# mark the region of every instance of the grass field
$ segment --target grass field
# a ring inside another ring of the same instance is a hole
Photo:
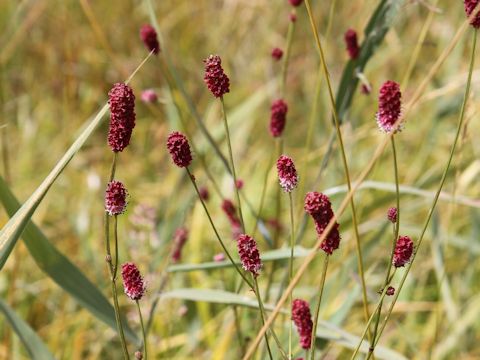
[[[148,359],[243,359],[263,326],[256,298],[227,260],[215,263],[214,256],[223,252],[186,173],[173,164],[166,147],[167,135],[174,130],[185,132],[193,151],[192,171],[198,185],[209,189],[207,206],[220,235],[234,259],[239,259],[231,225],[221,206],[225,198],[238,205],[232,179],[221,104],[204,85],[204,58],[218,53],[230,82],[230,92],[224,98],[237,177],[243,181],[241,194],[245,231],[256,239],[264,266],[257,280],[267,315],[277,315],[272,326],[285,353],[289,350],[290,307],[287,293],[291,234],[289,197],[279,187],[275,163],[281,151],[294,159],[301,180],[292,193],[296,243],[293,272],[299,276],[292,295],[309,301],[313,315],[318,299],[325,252],[313,250],[319,239],[313,223],[303,210],[306,191],[320,191],[329,196],[340,227],[341,245],[329,258],[318,323],[315,358],[320,359],[350,359],[367,324],[355,231],[356,222],[359,234],[369,315],[373,314],[382,292],[392,246],[392,225],[387,219],[387,210],[396,204],[396,182],[390,137],[395,139],[399,183],[400,213],[399,234],[411,236],[417,248],[414,262],[397,270],[391,284],[400,292],[384,298],[380,327],[391,304],[396,301],[374,353],[376,359],[480,359],[480,182],[480,144],[475,140],[479,133],[480,62],[470,68],[471,86],[466,93],[475,29],[468,24],[462,1],[432,0],[309,0],[294,8],[285,0],[163,0],[111,1],[1,0],[0,5],[0,154],[0,199],[2,203],[0,242],[0,359],[122,359],[122,348],[115,324],[110,278],[105,262],[104,227],[104,195],[113,155],[106,141],[109,128],[108,93],[114,83],[125,81],[137,69],[130,84],[136,96],[136,124],[129,147],[118,155],[116,177],[128,187],[129,201],[126,212],[118,217],[119,263],[136,262],[146,281],[147,292],[139,302],[148,331]],[[400,83],[404,129],[392,136],[379,131],[376,121],[379,89],[387,79]],[[117,285],[130,356],[142,348],[142,333],[136,305],[124,295],[120,278]],[[269,129],[271,103],[282,96],[288,104],[287,124],[281,138],[272,138]],[[138,33],[142,25],[150,23],[157,29],[161,52],[150,57]],[[359,59],[350,62],[343,38],[348,28],[356,29],[362,47]],[[180,226],[189,232],[179,263],[171,263],[174,233]],[[325,70],[329,72],[344,147],[339,145]],[[353,219],[341,151],[346,155],[357,214]],[[293,359],[312,355],[301,348],[295,325],[291,339]],[[78,145],[53,179],[51,172],[74,142]],[[434,203],[454,142],[456,146],[438,202]],[[144,89],[154,89],[159,99],[151,104],[140,100]],[[310,21],[316,25],[326,61],[324,69]],[[260,343],[252,359],[268,359],[264,339]],[[274,359],[283,358],[271,333],[267,332]],[[276,62],[270,54],[275,46],[284,50],[283,58]],[[357,358],[367,358],[368,344],[364,341]],[[371,84],[371,94],[361,93],[362,82]],[[218,149],[205,137],[202,124]],[[289,21],[290,12],[296,12],[296,23]]]

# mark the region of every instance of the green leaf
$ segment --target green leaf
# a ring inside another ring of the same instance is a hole
[[[376,48],[380,45],[389,29],[392,25],[397,14],[406,0],[382,0],[373,14],[364,32],[364,40],[361,46],[361,50],[358,58],[354,60],[350,60],[344,69],[336,97],[336,102],[337,110],[340,122],[344,119],[345,115],[349,109],[359,81],[357,74],[362,72],[371,58],[374,54]]]
[[[108,109],[108,104],[106,103],[89,123],[62,157],[41,184],[14,215],[10,219],[0,232],[0,270],[2,269],[7,259],[30,219],[52,185],[74,156],[81,148],[101,122]],[[152,55],[152,51],[141,63],[126,82],[127,84],[148,59]]]
[[[227,261],[215,262],[208,262],[197,264],[183,264],[173,265],[167,268],[168,272],[186,272],[202,270],[220,269],[223,268],[232,267],[233,265],[230,261],[226,260]],[[261,257],[262,261],[265,262],[280,260],[285,260],[290,258],[290,248],[282,248],[263,253]],[[312,249],[306,249],[300,246],[294,246],[294,257],[306,257]],[[236,264],[241,264],[238,260]]]
[[[18,335],[30,356],[34,360],[54,360],[55,358],[32,328],[23,320],[0,298],[0,310],[5,316],[10,323],[14,331]]]
[[[24,243],[38,266],[45,273],[63,289],[77,300],[79,304],[88,310],[97,318],[105,323],[116,331],[116,326],[115,315],[113,307],[97,287],[66,257],[55,248],[35,224],[29,222],[26,226],[22,236]],[[18,201],[8,187],[4,180],[0,176],[0,200],[10,217],[17,211],[20,206]],[[124,323],[125,333],[132,342],[139,343],[139,340],[135,333]]]
[[[171,299],[179,299],[191,301],[205,302],[221,304],[242,306],[252,308],[258,308],[258,304],[254,297],[250,297],[235,293],[219,290],[191,288],[184,288],[170,291],[161,295],[162,300]],[[318,326],[316,337],[330,340],[353,350],[359,342],[360,338],[347,332],[335,325],[329,322],[320,320]],[[385,347],[377,346],[375,350],[375,355],[378,359],[399,360],[406,360],[405,357],[398,353]],[[360,351],[364,353],[368,352],[369,344],[364,341]],[[273,310],[275,306],[270,304],[264,304],[265,309],[269,311]],[[288,314],[288,310],[284,309],[280,311],[285,314]]]

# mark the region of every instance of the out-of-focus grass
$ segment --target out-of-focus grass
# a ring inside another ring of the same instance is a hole
[[[145,2],[41,1],[4,1],[0,2],[0,45],[2,152],[2,172],[21,201],[33,192],[78,133],[80,126],[105,100],[110,84],[122,80],[147,53],[138,37],[139,26],[150,21]],[[290,8],[286,1],[207,1],[155,1],[156,14],[172,60],[207,125],[226,155],[220,109],[203,85],[203,59],[211,53],[219,53],[231,81],[231,92],[226,97],[238,174],[245,182],[245,194],[257,208],[264,176],[274,144],[267,130],[270,101],[278,96],[279,63],[271,63],[270,48],[284,45]],[[137,96],[137,122],[131,146],[120,156],[117,178],[125,182],[131,195],[128,213],[120,218],[121,261],[134,260],[147,275],[149,291],[142,305],[146,313],[160,284],[159,270],[164,267],[172,234],[177,226],[186,225],[192,233],[181,260],[185,263],[208,262],[220,249],[183,173],[172,166],[164,148],[167,131],[182,128],[168,95],[157,58],[145,65],[132,84]],[[478,318],[480,312],[478,255],[479,208],[441,201],[431,227],[381,344],[411,358],[454,358],[473,359],[480,356]],[[106,142],[106,120],[54,185],[33,218],[52,242],[109,295],[102,236],[103,191],[111,158]],[[120,357],[117,335],[85,311],[40,272],[20,241],[0,275],[0,296],[35,329],[56,357],[76,359]],[[408,118],[404,131],[397,136],[401,183],[419,189],[436,190],[452,141],[465,81],[470,43],[463,37]],[[343,129],[351,171],[355,176],[366,165],[382,136],[375,127],[376,93],[384,79],[402,80],[429,10],[419,2],[409,2],[364,72],[374,88],[370,97],[357,93]],[[165,300],[158,305],[149,339],[152,356],[172,358],[238,358],[238,341],[233,326],[233,313],[223,305]],[[319,63],[304,7],[299,9],[286,91],[289,108],[284,150],[301,163]],[[349,211],[341,219],[342,245],[331,261],[320,317],[358,336],[364,328],[356,269]],[[375,303],[389,254],[390,240],[385,217],[386,209],[394,204],[394,193],[366,188],[356,195],[371,303]],[[480,76],[476,71],[465,131],[444,191],[478,200],[479,146],[475,141],[478,131],[478,95]],[[462,2],[440,1],[403,96],[411,95],[464,19]],[[362,31],[378,1],[366,0],[351,2],[338,1],[329,38],[324,39],[331,78],[335,88],[347,59],[342,35],[349,26]],[[340,159],[336,151],[318,187],[312,187],[332,128],[326,89],[322,89],[305,189],[321,191],[344,183]],[[189,287],[223,289],[225,279],[232,291],[234,272],[221,271],[170,274],[167,290]],[[401,234],[417,237],[430,205],[429,198],[403,193]],[[226,196],[233,198],[231,181],[186,109],[182,109],[194,139]],[[0,326],[0,357],[22,358],[27,355],[9,326]],[[321,264],[319,258],[308,271],[293,295],[313,299]],[[393,183],[391,155],[387,150],[369,179]],[[230,237],[230,227],[220,209],[220,199],[214,194],[208,204],[224,238]],[[258,326],[254,310],[241,310],[243,334],[254,338]],[[271,171],[264,215],[268,218],[275,216],[275,171]],[[330,2],[313,4],[321,34],[326,30]],[[160,103],[149,107],[138,100],[143,88],[156,88],[160,94]],[[333,358],[349,357],[348,350],[332,341],[324,349]],[[134,306],[122,297],[121,304],[134,328],[139,329]],[[199,183],[209,185],[202,168],[196,161],[192,167]],[[312,246],[315,234],[310,223],[301,246]],[[286,230],[280,240],[288,242],[288,212],[281,214]],[[272,290],[278,289],[284,270],[277,270]],[[254,226],[254,218],[245,210],[248,230]],[[297,210],[302,204],[304,194],[294,194]],[[269,249],[261,236],[257,235],[262,251]],[[276,328],[282,334],[286,330],[279,318]],[[334,207],[343,198],[333,195]],[[153,221],[145,213],[152,207]],[[189,310],[182,316],[183,304]],[[2,224],[8,219],[3,211]]]

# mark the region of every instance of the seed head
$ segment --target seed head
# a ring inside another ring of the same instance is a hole
[[[144,90],[141,95],[141,100],[146,103],[156,103],[158,99],[156,92],[152,89],[146,89],[148,90]]]
[[[235,185],[237,189],[242,189],[244,185],[244,181],[241,179],[237,179]]]
[[[294,162],[291,158],[285,155],[281,155],[277,161],[277,166],[278,174],[280,185],[284,191],[289,193],[297,186],[298,182],[298,177]]]
[[[464,0],[465,11],[467,16],[470,17],[476,6],[479,4],[480,0]],[[476,16],[472,19],[470,23],[473,27],[477,29],[480,28],[480,12],[477,12]]]
[[[177,263],[181,258],[181,254],[183,247],[185,244],[188,238],[188,231],[186,228],[182,227],[176,230],[174,234],[173,242],[172,261],[173,263]]]
[[[205,68],[204,81],[211,92],[214,96],[218,98],[229,92],[229,78],[225,73],[221,65],[221,58],[217,55],[211,55],[206,59],[204,60]]]
[[[293,11],[289,14],[289,18],[292,23],[296,22],[297,18],[295,11]]]
[[[202,186],[201,188],[200,186],[199,192],[201,199],[205,201],[208,201],[210,196],[208,189],[206,186]]]
[[[292,304],[292,319],[296,327],[300,337],[300,344],[303,349],[310,349],[312,340],[311,337],[313,328],[313,324],[310,311],[309,304],[305,301],[301,299],[295,299]]]
[[[160,46],[157,38],[157,34],[155,29],[150,25],[146,24],[141,27],[140,32],[140,36],[145,45],[149,51],[153,51],[154,54],[158,54],[160,50]]]
[[[345,42],[347,51],[351,59],[356,59],[360,53],[360,49],[358,44],[357,35],[356,31],[352,29],[348,29],[345,34],[344,37]]]
[[[387,213],[387,217],[390,222],[395,223],[397,222],[397,216],[398,212],[396,207],[393,207],[389,208]]]
[[[393,81],[386,81],[380,89],[379,96],[379,108],[376,117],[379,128],[386,133],[395,132],[401,129],[399,125],[393,126],[400,117],[401,113],[401,93],[399,84]]]
[[[395,247],[393,261],[393,265],[398,268],[398,267],[402,267],[409,262],[412,256],[413,252],[413,242],[410,237],[406,236],[399,236]]]
[[[280,48],[276,47],[272,50],[271,54],[272,58],[277,61],[278,61],[282,58],[283,54],[283,52]]]
[[[108,142],[113,152],[120,152],[129,145],[130,140],[133,129],[135,126],[135,97],[131,88],[127,85],[123,83],[115,83],[109,93],[108,92],[109,98],[108,102],[110,107],[110,121],[108,137]]]
[[[119,181],[113,180],[107,184],[107,188],[105,194],[105,210],[110,216],[122,214],[125,210],[127,205],[127,199],[128,193],[123,183]]]
[[[237,246],[239,255],[242,265],[245,270],[251,272],[254,277],[258,276],[262,266],[262,264],[256,242],[251,236],[244,234],[240,234],[237,239]]]
[[[324,194],[316,192],[309,192],[306,196],[304,206],[305,211],[312,216],[318,236],[323,234],[334,215],[329,198]],[[340,243],[339,224],[335,221],[334,225],[326,237],[322,242],[320,246],[323,251],[330,255],[332,254],[334,250],[338,249]]]
[[[239,218],[237,214],[236,208],[232,201],[228,199],[224,199],[222,203],[222,209],[227,216],[231,225],[232,229],[233,238],[235,239],[240,235],[241,231],[241,223]]]
[[[289,0],[289,2],[292,6],[297,7],[301,5],[303,1],[304,0]]]
[[[191,164],[192,158],[191,152],[188,140],[185,135],[179,132],[175,131],[168,136],[167,143],[167,148],[171,156],[174,163],[179,167],[187,167]]]
[[[386,294],[387,296],[391,296],[394,295],[395,291],[395,288],[391,286],[390,285],[387,289]]]
[[[286,120],[286,116],[288,109],[287,103],[282,99],[278,99],[272,103],[271,108],[271,112],[270,131],[273,137],[280,137],[282,134],[285,126]]]
[[[123,281],[124,289],[125,294],[132,300],[140,300],[143,296],[146,290],[145,286],[144,281],[137,267],[134,263],[129,262],[122,264],[122,273],[121,271]]]

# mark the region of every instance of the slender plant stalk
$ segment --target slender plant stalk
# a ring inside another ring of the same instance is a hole
[[[289,62],[291,51],[291,47],[293,39],[293,36],[295,28],[295,22],[290,20],[288,29],[287,38],[286,49],[284,59],[282,64],[281,77],[281,97],[285,96],[285,92],[287,75]]]
[[[253,281],[255,285],[254,291],[258,301],[262,322],[263,325],[265,322],[265,314],[264,309],[259,290],[257,278],[253,276]],[[273,360],[272,352],[270,347],[267,333],[265,333],[264,336],[268,353],[269,355],[270,360]]]
[[[325,257],[322,272],[321,278],[318,291],[318,300],[315,312],[311,340],[311,360],[315,360],[315,345],[316,333],[319,316],[320,307],[323,293],[326,276],[328,265],[330,255],[326,253]]]
[[[399,234],[400,220],[400,201],[399,180],[398,165],[396,149],[395,142],[395,136],[391,136],[391,140],[395,178],[396,190],[396,206],[397,212],[396,221],[394,225],[394,229],[392,245],[391,254],[389,261],[383,288],[387,288],[389,285],[390,274],[391,272],[394,253]],[[379,306],[378,315],[375,323],[372,341],[374,342],[376,338],[378,330],[379,321],[381,316],[383,301],[381,301]],[[370,346],[369,350],[369,354],[373,354],[374,346]]]
[[[459,120],[455,137],[446,166],[444,170],[440,184],[430,209],[424,226],[414,251],[410,264],[408,265],[397,290],[383,322],[377,337],[373,345],[374,348],[379,340],[392,313],[393,308],[398,298],[400,292],[409,273],[418,252],[431,219],[448,174],[453,157],[461,132],[465,116],[465,113],[471,86],[472,75],[475,61],[475,57],[477,37],[477,30],[475,29],[472,36],[473,40],[469,70],[465,92],[463,101]],[[476,6],[477,11],[480,7],[480,6]]]
[[[216,236],[225,253],[236,270],[242,278],[252,289],[254,288],[253,284],[249,281],[245,275],[241,270],[233,259],[225,245],[218,232],[204,201],[200,195],[198,188],[193,176],[188,167],[185,167],[186,171],[191,182],[194,187],[200,201],[203,207]]]
[[[233,153],[232,149],[229,129],[224,101],[223,96],[220,98],[222,109],[223,119],[227,141],[229,153],[230,165],[234,182],[234,186],[237,202],[240,220],[241,222],[242,230],[245,234],[245,228],[243,216],[240,196],[239,191],[237,184],[237,179],[235,167],[233,157]]]
[[[144,351],[143,358],[144,360],[148,360],[147,345],[147,340],[146,333],[144,325],[143,317],[141,312],[140,305],[138,300],[136,300],[136,303],[141,326],[143,339],[143,345]]]
[[[341,151],[342,159],[347,185],[349,192],[352,189],[348,165],[338,116],[336,106],[329,75],[323,50],[313,16],[309,0],[305,0],[305,3],[313,32],[321,59],[322,66],[327,84],[330,102],[334,119],[338,142]],[[358,224],[354,200],[353,201],[353,195],[350,199],[350,205],[352,213],[352,219],[356,243],[358,268],[362,287],[363,307],[365,319],[368,320],[369,316],[368,307],[368,303],[364,271],[362,253],[358,228]],[[369,330],[369,339],[371,339],[371,335]]]
[[[255,237],[258,227],[259,221],[261,217],[263,210],[268,180],[268,176],[270,172],[271,168],[270,164],[272,164],[274,155],[272,152],[270,158],[268,162],[269,165],[265,171],[265,175],[263,180],[263,184],[260,201],[259,207],[257,212],[258,216],[256,218],[255,224],[253,229],[252,232],[252,237],[256,238]]]
[[[289,197],[290,212],[291,234],[290,248],[291,247],[289,266],[289,280],[291,281],[293,277],[293,267],[294,255],[295,237],[294,216],[293,201],[291,192],[288,193]],[[292,357],[292,330],[293,326],[291,318],[289,324],[289,359],[293,358]],[[290,309],[292,308],[293,298],[293,292],[290,292]]]
[[[104,216],[105,234],[105,239],[106,259],[111,277],[111,283],[115,314],[118,332],[121,340],[122,348],[125,359],[129,359],[129,354],[123,329],[122,320],[120,315],[120,311],[116,286],[116,282],[118,258],[118,249],[117,226],[117,216],[114,217],[114,230],[115,252],[115,259],[113,264],[112,259],[110,243],[110,233],[109,216],[106,211]],[[117,153],[114,152],[112,164],[109,179],[109,181],[112,181],[115,175],[117,159]]]

